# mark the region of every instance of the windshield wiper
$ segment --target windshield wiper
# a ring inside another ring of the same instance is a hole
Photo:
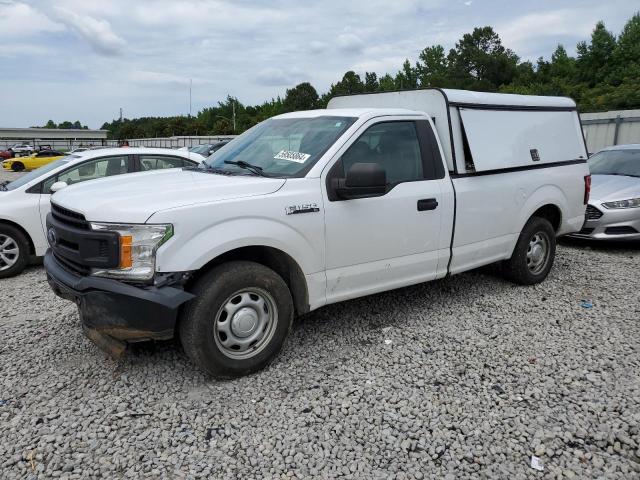
[[[255,174],[264,177],[268,177],[268,175],[263,172],[263,168],[259,166],[251,164],[242,160],[238,161],[225,161],[223,163],[237,166],[244,169],[249,170]]]
[[[232,172],[210,166],[206,164],[202,164],[206,166],[203,168],[199,166],[195,166],[183,167],[183,170],[196,171],[204,173],[208,173],[219,174],[228,176],[233,175]]]

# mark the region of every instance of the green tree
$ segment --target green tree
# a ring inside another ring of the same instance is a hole
[[[440,45],[436,45],[427,47],[420,52],[418,61],[416,64],[416,72],[420,86],[425,87],[433,87],[446,85],[447,81],[448,66],[444,48]]]
[[[481,90],[497,90],[501,85],[511,83],[516,76],[518,57],[513,51],[504,47],[498,35],[491,27],[487,26],[480,28],[475,28],[471,34],[464,34],[462,38],[450,52],[447,58],[452,83],[462,88],[475,88]]]
[[[617,40],[616,46],[613,52],[612,58],[614,67],[610,78],[610,82],[615,85],[620,85],[623,81],[636,79],[640,77],[640,13],[636,13],[625,25]]]
[[[378,91],[379,85],[377,75],[375,72],[365,72],[365,82],[364,80],[365,87],[365,91],[370,93]]]
[[[416,69],[413,67],[408,59],[406,59],[402,66],[401,70],[397,72],[395,79],[395,84],[397,89],[416,89],[418,86],[418,75]]]
[[[309,82],[304,82],[291,89],[287,89],[283,103],[283,109],[287,112],[303,110],[310,110],[318,107],[319,97],[315,88]]]
[[[380,78],[379,83],[379,90],[382,91],[391,91],[396,90],[396,87],[395,80],[389,73],[386,74]]]
[[[590,43],[584,42],[580,42],[577,46],[577,52],[578,54],[576,64],[579,80],[585,82],[591,87],[603,82],[613,71],[612,59],[616,45],[616,40],[613,34],[607,30],[603,22],[599,21],[592,33]]]

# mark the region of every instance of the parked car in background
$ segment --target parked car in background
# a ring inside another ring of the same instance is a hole
[[[31,259],[44,255],[47,245],[44,220],[50,209],[50,198],[52,193],[70,185],[111,176],[148,170],[196,166],[203,161],[201,156],[187,152],[177,152],[164,149],[131,148],[124,150],[119,148],[111,148],[84,152],[60,158],[11,182],[0,183],[0,279],[19,274]]]
[[[77,303],[87,336],[112,353],[122,352],[126,342],[179,337],[187,354],[208,373],[224,377],[244,375],[263,368],[277,354],[290,331],[294,316],[333,303],[452,275],[495,262],[503,262],[505,275],[516,283],[530,285],[544,281],[554,262],[556,236],[578,231],[583,223],[589,183],[587,154],[575,104],[571,99],[431,89],[334,98],[327,109],[287,113],[264,121],[209,157],[202,168],[165,174],[133,175],[121,182],[114,178],[68,189],[54,195],[46,224],[51,246],[43,259],[49,282],[56,294]]]
[[[17,143],[8,148],[14,153],[14,156],[19,156],[30,155],[35,149],[32,144],[24,143]]]
[[[573,236],[598,240],[640,240],[640,144],[632,144],[610,147],[602,150],[590,157],[588,162],[592,176],[591,195],[586,212],[585,222],[581,231]]]
[[[221,148],[225,145],[229,143],[230,140],[223,140],[218,142],[209,144],[204,144],[189,148],[189,151],[200,154],[205,158],[209,156]]]
[[[54,150],[42,150],[28,156],[20,157],[16,157],[2,162],[2,165],[5,170],[11,170],[17,172],[28,170],[33,170],[41,167],[49,163],[65,156],[67,154]]]
[[[0,158],[1,160],[0,161],[8,159],[13,158],[14,154],[13,151],[6,149],[8,150],[4,150],[0,151]]]

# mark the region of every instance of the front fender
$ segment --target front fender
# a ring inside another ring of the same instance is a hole
[[[322,270],[324,265],[324,236],[318,234],[319,225],[312,229],[302,229],[275,219],[249,216],[225,220],[208,226],[199,232],[190,232],[186,229],[181,230],[180,225],[176,225],[176,235],[159,249],[157,260],[157,270],[163,272],[198,270],[215,258],[227,252],[241,247],[264,246],[275,248],[284,252],[297,262],[305,275],[313,274]],[[317,215],[316,219],[321,223],[321,217]]]

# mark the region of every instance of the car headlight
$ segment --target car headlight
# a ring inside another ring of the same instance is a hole
[[[91,273],[95,276],[114,278],[129,280],[146,281],[153,278],[155,271],[156,250],[173,236],[173,224],[125,224],[91,223],[91,228],[96,231],[104,231],[115,232],[119,234],[120,255],[120,263],[117,269],[96,269]]]
[[[632,199],[622,200],[602,203],[603,206],[609,209],[616,209],[635,208],[640,207],[640,198],[634,198]]]

